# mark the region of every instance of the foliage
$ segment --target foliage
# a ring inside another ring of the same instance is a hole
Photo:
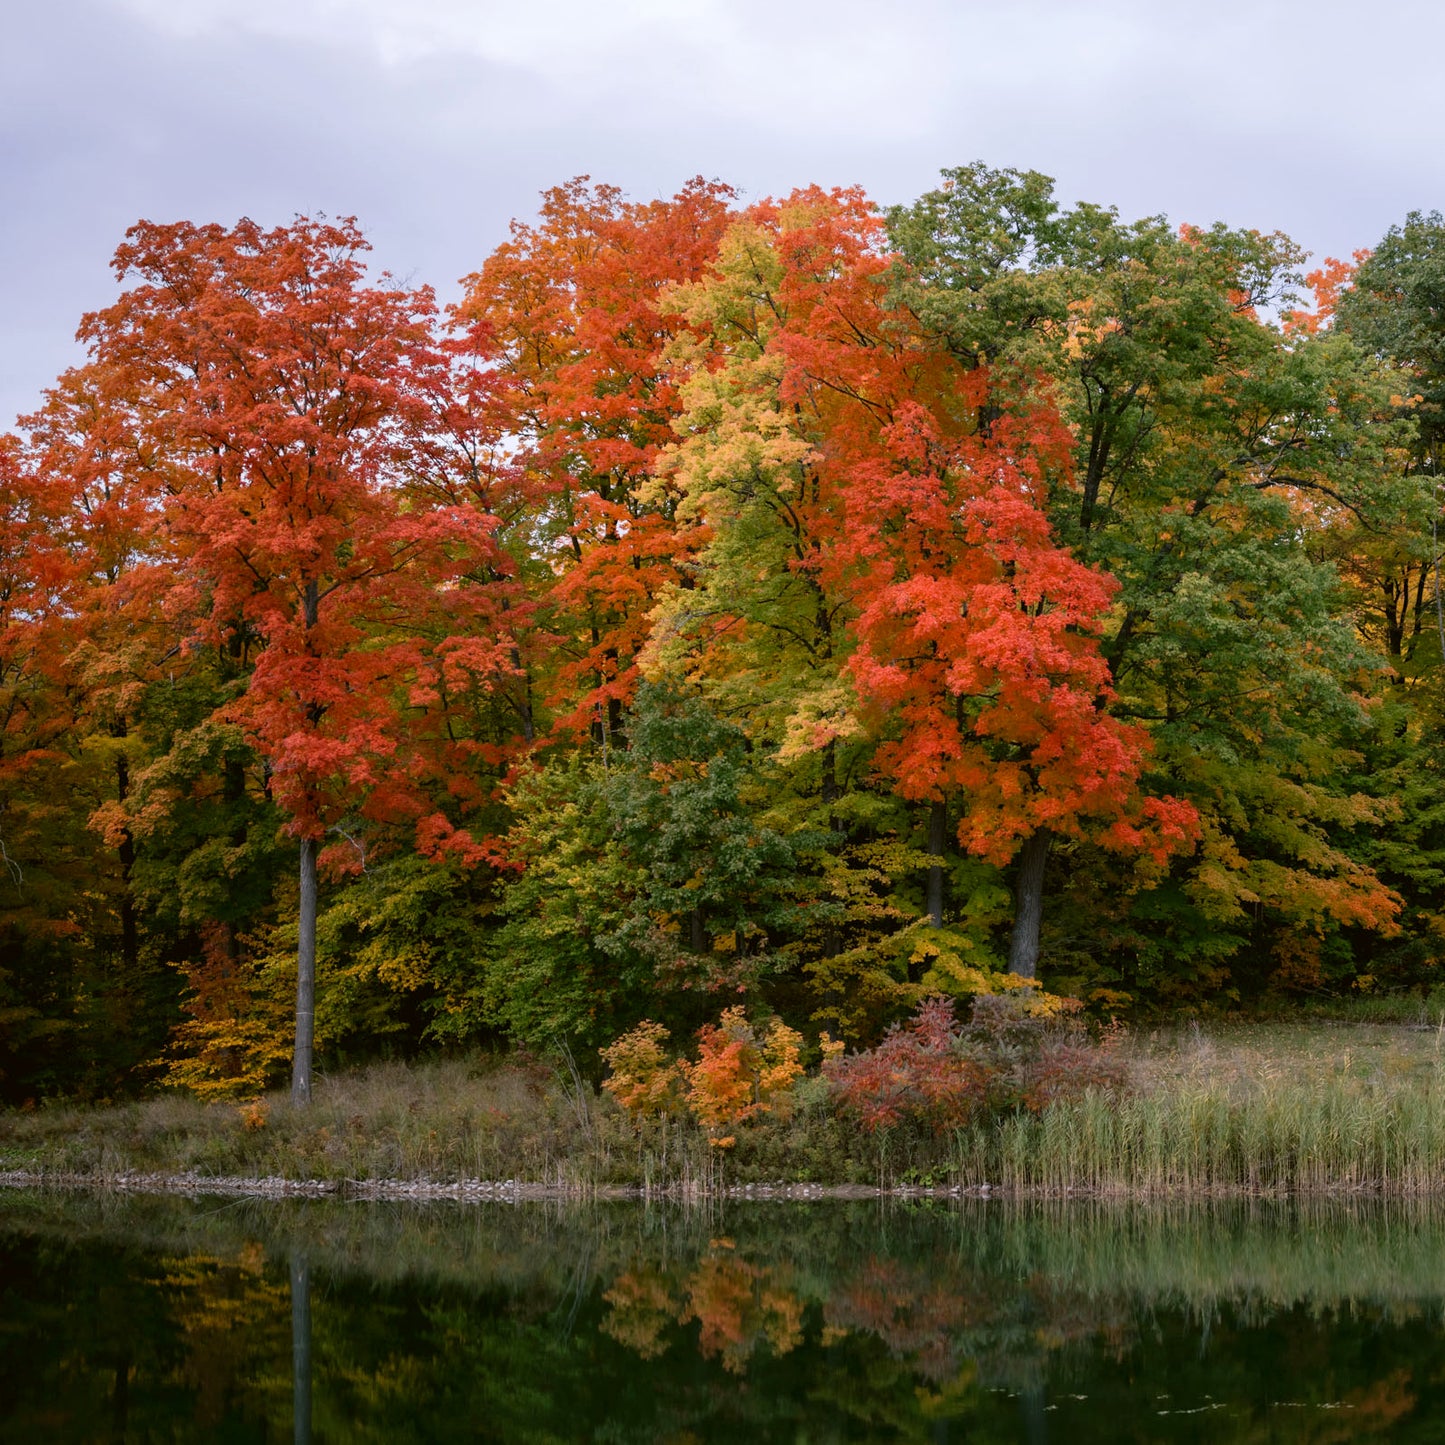
[[[1092,1042],[1073,1019],[1078,1004],[1027,989],[975,997],[967,1025],[957,1022],[952,1001],[938,996],[925,999],[908,1022],[893,1027],[877,1047],[831,1061],[826,1070],[836,1101],[870,1132],[906,1124],[941,1134],[967,1127],[983,1117],[1022,1108],[1036,1114],[1047,1106],[1094,1091],[1114,1095],[1126,1088],[1129,1074],[1112,1037]]]
[[[761,1032],[749,1022],[741,1005],[724,1010],[718,1022],[705,1024],[697,1031],[697,1059],[669,1058],[662,1047],[670,1031],[647,1019],[600,1052],[612,1071],[602,1085],[630,1116],[639,1122],[678,1113],[684,1105],[707,1132],[711,1146],[731,1148],[737,1139],[723,1131],[766,1113],[786,1117],[791,1089],[804,1072],[799,1058],[802,1036],[774,1016]]]
[[[670,1034],[669,1030],[649,1020],[644,1020],[600,1052],[611,1070],[602,1085],[630,1117],[641,1121],[677,1112],[682,1101],[681,1086],[685,1078],[675,1060],[669,1058],[663,1047]]]
[[[759,1034],[748,1021],[741,1005],[725,1010],[717,1024],[706,1024],[698,1033],[698,1060],[679,1062],[688,1083],[687,1101],[695,1117],[709,1131],[709,1143],[720,1148],[730,1147],[736,1140],[720,1131],[762,1114],[786,1112],[789,1090],[802,1073],[799,1054],[802,1036],[775,1017],[769,1021],[766,1032]]]
[[[519,781],[512,800],[517,821],[508,840],[511,860],[523,871],[505,887],[500,906],[505,921],[495,934],[488,963],[489,1002],[493,1017],[517,1036],[541,1046],[560,1038],[584,1048],[598,1046],[649,1011],[659,982],[671,992],[672,1021],[696,1024],[712,993],[753,989],[776,965],[770,940],[798,926],[805,914],[786,886],[797,843],[770,827],[751,810],[751,763],[745,735],[697,700],[645,686],[629,719],[628,748],[589,759],[572,754]]]
[[[747,1019],[833,1030],[913,1081],[865,1107],[929,1137],[936,1121],[1037,1105],[1089,1077],[1093,1047],[1056,1024],[1028,1067],[979,1023],[1028,974],[1104,1016],[1430,988],[1445,957],[1445,613],[1440,605],[1443,221],[1415,212],[1366,252],[1312,269],[1287,236],[1058,204],[1047,176],[974,164],[951,169],[917,202],[881,213],[860,190],[808,187],[746,204],[717,181],[642,203],[584,177],[550,190],[441,313],[431,292],[370,271],[355,221],[136,224],[115,253],[116,293],[80,324],[86,355],[0,445],[0,1100],[132,1094],[164,1081],[206,1094],[255,1095],[284,1069],[293,989],[299,1042],[312,1011],[322,1067],[485,1039],[572,1052],[589,1075],[611,1046],[644,1114],[691,1107],[757,1168],[792,1127],[821,1151],[840,1137],[767,1073],[793,1067]],[[914,1056],[973,1060],[989,1077],[930,1103]],[[901,1021],[933,995],[972,1000],[961,1031]],[[662,1041],[704,1028],[701,1057],[667,1076]]]

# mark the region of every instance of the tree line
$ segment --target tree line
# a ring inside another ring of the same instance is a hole
[[[1414,212],[1369,252],[1313,270],[1287,236],[1060,205],[1046,176],[967,165],[911,205],[879,210],[861,191],[808,188],[752,205],[702,179],[647,204],[582,178],[548,192],[442,311],[431,291],[370,274],[356,223],[303,218],[281,227],[138,223],[116,253],[117,299],[80,323],[86,355],[0,445],[0,1097],[108,1096],[157,1083],[248,1093],[286,1075],[305,1098],[314,1063],[481,1038],[570,1048],[583,1063],[645,1017],[692,1030],[732,1005],[866,1045],[929,994],[972,995],[1030,978],[1103,1012],[1231,1006],[1259,997],[1428,985],[1444,949],[1439,458],[1445,409],[1445,220]]]

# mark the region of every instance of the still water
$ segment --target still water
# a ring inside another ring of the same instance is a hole
[[[689,1211],[623,1206],[420,1206],[117,1199],[0,1190],[0,1442],[418,1442],[445,1441],[750,1442],[1332,1441],[1445,1439],[1445,1206],[1368,1204],[1254,1205],[1154,1209],[1074,1205],[749,1204]]]

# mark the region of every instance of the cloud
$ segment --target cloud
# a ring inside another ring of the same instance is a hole
[[[41,388],[75,353],[69,339],[81,312],[114,294],[105,260],[136,218],[282,222],[298,211],[359,216],[384,266],[443,288],[478,265],[516,215],[532,215],[538,190],[585,171],[645,197],[670,194],[692,174],[722,177],[754,197],[810,182],[864,185],[883,202],[904,201],[931,185],[940,167],[976,159],[1055,174],[1061,197],[1117,203],[1123,212],[1287,229],[1313,248],[1341,253],[1370,242],[1411,207],[1438,205],[1445,181],[1432,67],[1445,34],[1445,14],[1431,4],[1394,4],[1388,26],[1337,0],[1220,0],[1208,7],[1121,0],[589,0],[184,0],[53,0],[13,7],[0,57],[0,310],[8,343],[0,352],[0,417],[34,406]]]
[[[680,104],[714,118],[794,130],[826,124],[844,135],[875,126],[915,133],[937,107],[936,99],[914,85],[907,63],[918,47],[917,27],[886,24],[878,5],[851,1],[769,6],[725,0],[619,0],[603,5],[572,0],[537,0],[525,7],[443,0],[298,0],[113,0],[117,7],[167,35],[200,43],[237,35],[331,49],[394,72],[422,70],[434,62],[472,60],[534,78],[548,102],[548,112],[530,111],[545,126],[595,109],[657,124],[670,124]]]

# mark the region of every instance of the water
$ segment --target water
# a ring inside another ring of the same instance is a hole
[[[692,1212],[635,1207],[447,1206],[107,1199],[0,1191],[0,1442],[383,1442],[480,1441],[717,1442],[1272,1441],[1437,1440],[1445,1436],[1445,1208],[1364,1204],[1144,1208],[758,1204]]]

